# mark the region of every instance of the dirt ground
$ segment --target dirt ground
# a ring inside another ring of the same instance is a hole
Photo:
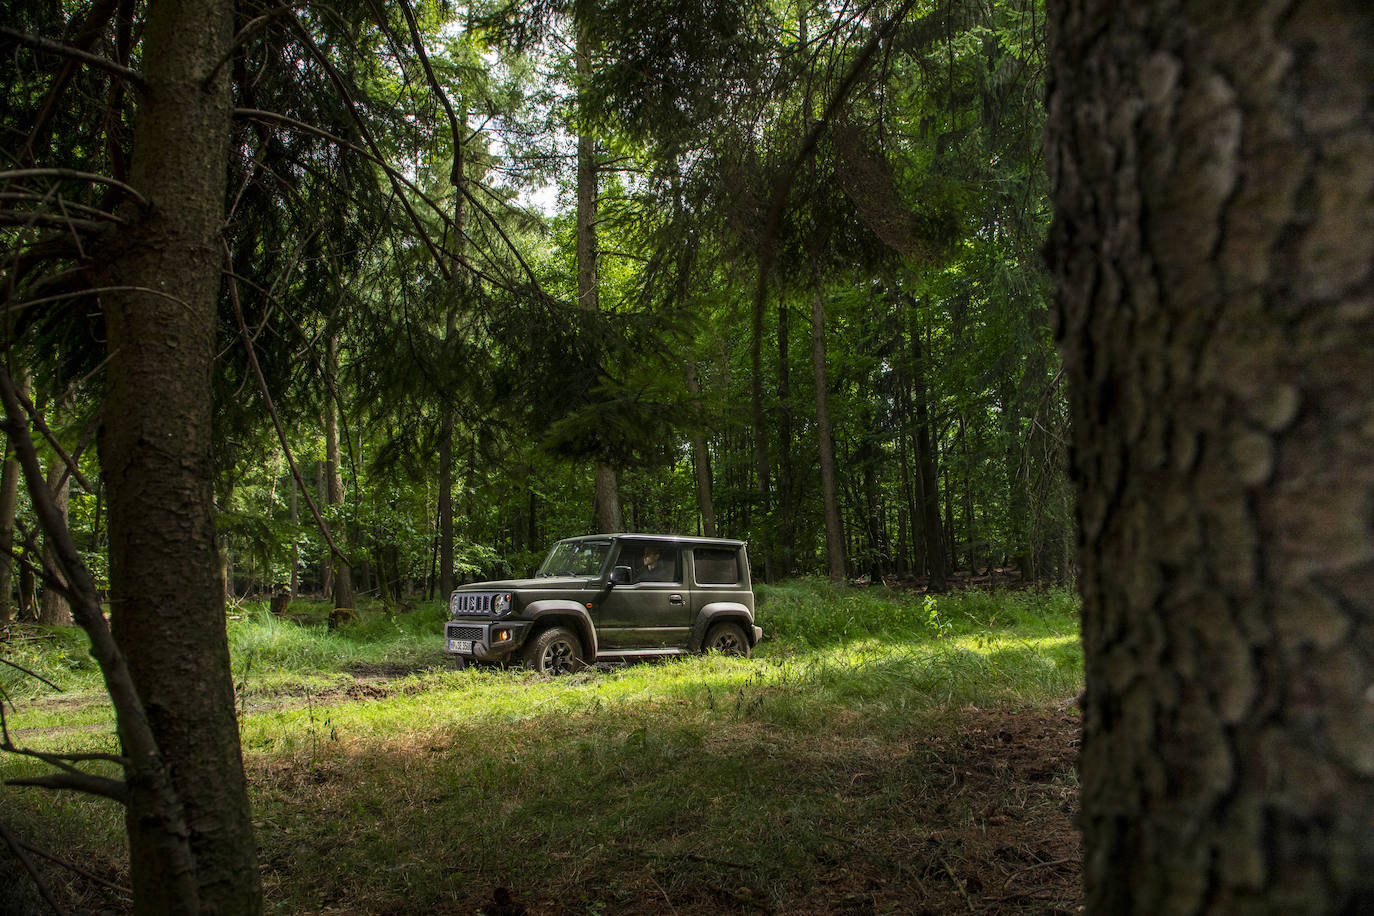
[[[691,897],[667,896],[660,887],[644,887],[613,912],[628,914],[664,913],[897,914],[940,916],[947,914],[1071,914],[1083,911],[1081,838],[1075,823],[1078,807],[1076,772],[1080,727],[1078,715],[1067,710],[1004,711],[970,709],[958,711],[958,726],[951,735],[932,739],[921,748],[927,770],[940,775],[935,785],[915,789],[905,801],[909,817],[895,826],[861,838],[865,854],[831,861],[815,874],[797,876],[796,891],[780,900],[760,901],[727,886],[703,890]],[[554,914],[562,911],[543,900],[512,900],[499,888],[490,904],[479,911],[490,916]]]
[[[789,912],[950,914],[966,912],[982,914],[1071,913],[1082,911],[1081,838],[1075,823],[1078,807],[1076,771],[1080,723],[1077,715],[1064,710],[1023,711],[961,710],[958,729],[950,737],[933,739],[927,747],[930,770],[949,774],[940,790],[924,792],[912,801],[911,828],[888,838],[890,859],[905,863],[898,876],[842,872],[837,886],[813,907],[800,904]]]

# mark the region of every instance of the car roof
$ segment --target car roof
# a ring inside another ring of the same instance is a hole
[[[695,545],[741,547],[747,544],[744,540],[668,534],[629,533],[609,533],[607,534],[586,535],[562,539],[570,542],[614,539],[632,541],[664,541]]]

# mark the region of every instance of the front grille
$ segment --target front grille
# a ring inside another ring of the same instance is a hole
[[[465,615],[489,615],[493,613],[499,593],[460,593],[452,594],[450,602],[450,611],[452,616]]]
[[[451,624],[446,629],[446,638],[451,639],[465,639],[477,641],[481,641],[485,634],[485,628],[477,626],[471,626],[455,625]]]

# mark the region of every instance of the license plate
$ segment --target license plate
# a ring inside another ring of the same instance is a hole
[[[463,639],[449,639],[447,642],[447,649],[449,653],[472,654],[473,644],[473,640]]]

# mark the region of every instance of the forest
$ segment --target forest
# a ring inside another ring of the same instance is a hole
[[[453,582],[530,569],[554,538],[604,529],[746,537],[767,576],[930,577],[1013,568],[1027,579],[1065,579],[1072,534],[1064,462],[1064,399],[1048,325],[1047,276],[1039,255],[1049,217],[1043,163],[1044,12],[1027,3],[889,16],[905,35],[858,65],[852,45],[863,37],[861,9],[683,4],[669,15],[659,4],[612,6],[576,27],[572,10],[420,7],[372,24],[367,5],[300,23],[266,21],[236,73],[224,259],[231,279],[216,326],[214,448],[216,528],[228,594],[334,592],[336,555],[354,590],[394,601],[446,593]],[[93,455],[106,331],[91,303],[71,291],[66,258],[40,247],[65,234],[41,212],[45,196],[116,215],[118,186],[28,169],[8,180],[15,249],[35,263],[15,280],[15,308],[9,351],[25,355],[21,383],[50,431],[44,467],[85,559],[104,569],[106,487]],[[87,71],[68,96],[90,99],[89,109],[44,110],[44,81],[13,79],[7,105],[19,166],[44,160],[122,181],[110,158],[123,135],[107,104],[109,72]],[[643,87],[644,64],[674,53],[685,69]],[[34,607],[32,585],[1,590]],[[81,474],[63,474],[59,446]],[[703,45],[675,50],[685,34]]]
[[[260,912],[262,905],[241,739],[234,611],[276,595],[397,620],[429,609],[458,583],[530,573],[556,538],[613,530],[746,539],[764,595],[787,596],[800,582],[938,599],[972,588],[1082,593],[1084,868],[1090,910],[1226,910],[1241,900],[1335,912],[1374,897],[1359,825],[1374,809],[1368,754],[1370,495],[1370,311],[1372,14],[1337,0],[1248,5],[1170,0],[1122,7],[1099,0],[344,0],[329,4],[239,0],[6,0],[0,26],[0,208],[6,456],[0,487],[0,624],[11,634],[80,627],[112,708],[113,750],[9,751],[53,768],[10,782],[81,792],[123,805],[136,912]],[[1248,763],[1264,756],[1306,773],[1293,788]],[[947,635],[932,604],[927,637]]]

